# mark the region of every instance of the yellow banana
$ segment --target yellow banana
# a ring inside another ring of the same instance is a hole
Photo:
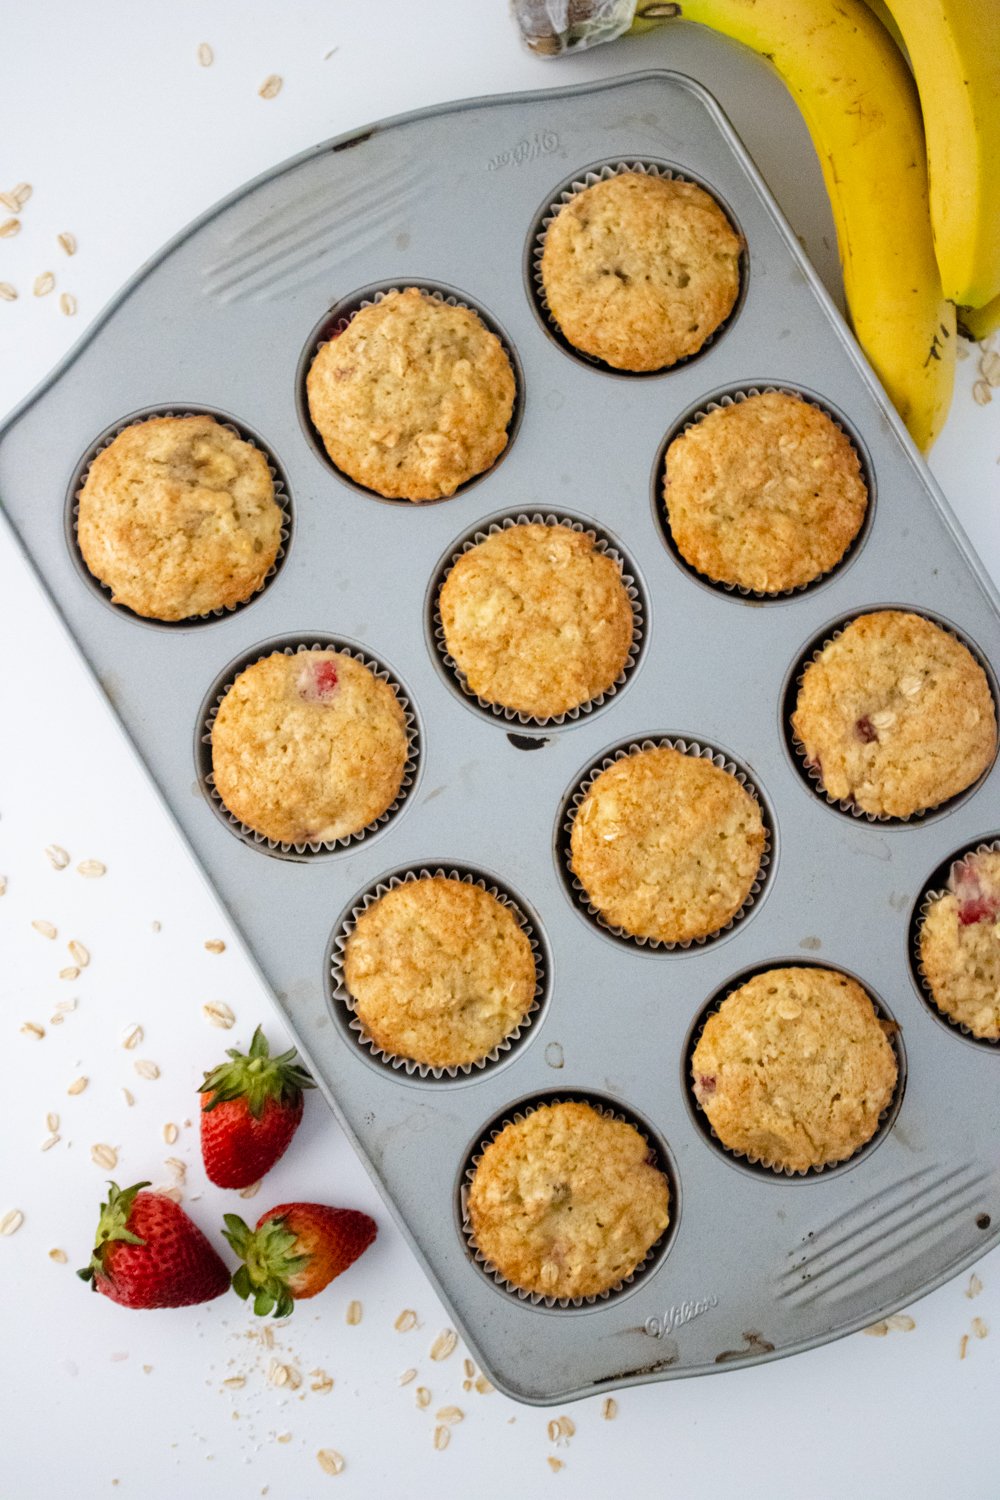
[[[981,307],[1000,293],[1000,3],[996,0],[885,0],[904,40],[919,91],[927,146],[932,230],[945,295],[957,303]]]
[[[699,22],[749,47],[773,63],[802,110],[820,160],[835,219],[847,300],[855,334],[919,447],[927,451],[942,427],[952,396],[955,353],[955,311],[943,294],[931,236],[923,133],[916,87],[899,50],[862,0],[683,0],[673,5],[654,0],[578,0],[568,9],[573,21],[569,34],[543,33],[544,0],[515,0],[514,9],[529,45],[552,55],[599,20],[598,36],[605,36],[614,11],[619,34],[630,22],[641,30],[650,22],[677,19]]]
[[[981,308],[963,307],[959,309],[959,319],[963,329],[978,341],[984,340],[1000,328],[1000,295]]]

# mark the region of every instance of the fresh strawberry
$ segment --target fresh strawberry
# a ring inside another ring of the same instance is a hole
[[[201,1138],[203,1160],[209,1179],[222,1188],[244,1188],[259,1180],[283,1156],[303,1116],[303,1090],[315,1086],[308,1072],[297,1061],[294,1049],[272,1058],[260,1027],[256,1028],[247,1056],[232,1048],[226,1053],[231,1060],[206,1074],[202,1085]]]
[[[224,1236],[244,1263],[232,1277],[233,1288],[244,1300],[253,1297],[254,1312],[261,1315],[287,1316],[293,1310],[294,1300],[313,1297],[347,1269],[376,1238],[377,1228],[374,1220],[362,1212],[308,1203],[279,1204],[261,1216],[253,1232],[237,1215],[226,1214]]]
[[[185,1306],[210,1301],[226,1291],[230,1281],[228,1269],[202,1232],[176,1203],[161,1193],[141,1191],[150,1185],[142,1182],[123,1191],[111,1181],[107,1202],[102,1204],[94,1251],[89,1265],[76,1273],[96,1290],[124,1307],[143,1309]]]

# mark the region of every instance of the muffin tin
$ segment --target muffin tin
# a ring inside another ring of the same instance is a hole
[[[910,932],[922,894],[954,852],[996,838],[1000,773],[995,765],[970,794],[906,826],[870,822],[828,805],[796,767],[784,697],[805,655],[840,622],[892,601],[948,621],[984,660],[1000,663],[999,598],[717,104],[689,78],[661,71],[567,89],[450,105],[373,126],[313,149],[240,190],[180,235],[126,287],[57,370],[0,430],[0,487],[5,511],[204,870],[225,903],[321,1086],[486,1373],[505,1392],[535,1404],[776,1358],[866,1325],[945,1280],[1000,1239],[997,1047],[975,1047],[929,1012],[911,962]],[[153,630],[107,602],[80,573],[70,523],[81,461],[132,413],[208,409],[255,437],[284,478],[293,522],[280,571],[241,609],[197,624]],[[480,310],[503,332],[519,382],[518,417],[504,461],[450,500],[423,507],[383,503],[339,478],[302,430],[301,366],[332,316],[386,286],[429,285]],[[834,1171],[792,1179],[739,1166],[697,1121],[685,1080],[690,1037],[707,1005],[752,969],[808,959],[856,973],[901,1026],[907,1077],[874,1148]],[[764,602],[709,588],[674,562],[650,502],[650,470],[670,433],[710,402],[768,385],[800,391],[833,411],[856,439],[879,495],[870,523],[846,563],[802,594]],[[488,714],[447,677],[430,628],[435,571],[484,523],[532,513],[570,515],[619,541],[642,583],[643,637],[639,661],[599,711],[540,728]],[[379,828],[332,850],[273,849],[237,829],[212,801],[202,739],[218,685],[269,646],[334,640],[384,666],[409,701],[419,753],[405,799]],[[692,177],[714,193],[747,239],[741,303],[707,348],[673,370],[633,380],[569,356],[542,320],[530,273],[539,217],[569,183],[634,162]],[[744,769],[764,804],[772,843],[765,890],[722,939],[671,952],[607,937],[580,908],[563,868],[561,818],[580,777],[615,747],[651,738],[706,745]],[[420,868],[470,871],[521,901],[545,958],[545,1001],[513,1047],[483,1069],[426,1079],[373,1059],[344,1022],[329,966],[338,924],[380,880]],[[582,1308],[534,1305],[486,1274],[461,1230],[465,1168],[491,1128],[531,1101],[582,1097],[641,1121],[668,1165],[677,1193],[666,1238],[632,1284]]]

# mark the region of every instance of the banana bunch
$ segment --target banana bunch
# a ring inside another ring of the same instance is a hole
[[[848,307],[856,336],[920,449],[928,451],[947,417],[954,379],[957,306],[963,329],[980,339],[1000,325],[1000,0],[628,0],[512,0],[522,34],[533,51],[549,55],[679,19],[700,23],[756,51],[772,63],[799,104],[816,149],[834,214]]]

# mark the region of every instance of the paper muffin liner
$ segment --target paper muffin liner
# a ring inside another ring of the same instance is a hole
[[[339,924],[330,952],[330,997],[351,1016],[346,1026],[360,1047],[367,1049],[371,1056],[388,1067],[415,1078],[439,1080],[475,1076],[499,1061],[528,1030],[544,1004],[548,989],[548,975],[544,951],[534,926],[525,913],[522,903],[506,889],[468,867],[413,866],[382,878],[362,893]],[[535,963],[536,982],[533,999],[526,1013],[513,1029],[483,1057],[468,1063],[441,1067],[431,1066],[381,1048],[365,1029],[364,1024],[356,1014],[355,1001],[347,986],[344,968],[346,946],[362,915],[390,891],[403,885],[434,877],[456,880],[483,890],[510,911],[529,940]]]
[[[934,1017],[971,1042],[987,1050],[1000,1054],[1000,1038],[995,1039],[979,1036],[968,1027],[942,1008],[937,1001],[921,960],[921,933],[931,907],[940,899],[950,893],[947,886],[927,885],[919,898],[911,927],[910,960],[918,991]],[[1000,852],[1000,838],[967,847],[947,861],[949,879],[956,866],[971,856]]]
[[[304,428],[316,453],[343,481],[361,494],[389,504],[421,507],[438,504],[456,498],[495,470],[509,452],[517,433],[523,411],[524,377],[522,366],[509,336],[496,319],[481,306],[454,289],[428,281],[404,279],[363,288],[335,303],[311,334],[300,359],[297,379],[300,416]],[[509,362],[514,379],[515,392],[511,416],[506,428],[507,442],[490,466],[462,482],[452,494],[415,502],[403,497],[386,496],[354,479],[332,461],[313,419],[308,400],[307,376],[322,347],[344,332],[359,312],[380,303],[387,296],[413,287],[425,296],[448,306],[461,308],[475,315],[487,330],[497,338]]]
[[[736,595],[766,603],[791,598],[812,591],[850,563],[858,554],[870,531],[874,516],[875,488],[870,461],[858,438],[845,424],[840,414],[810,393],[790,385],[743,385],[706,402],[688,415],[670,431],[659,449],[653,479],[653,496],[656,518],[668,550],[681,567],[700,582],[715,591],[729,596]],[[768,394],[782,394],[796,397],[825,416],[848,441],[858,458],[867,497],[866,510],[857,532],[839,559],[828,568],[803,584],[775,591],[756,590],[713,578],[699,569],[685,558],[672,534],[664,490],[667,451],[674,441],[691,430],[709,414],[745,402],[748,398]]]
[[[543,324],[555,337],[565,351],[592,367],[616,375],[637,378],[655,377],[677,370],[703,355],[722,335],[735,319],[745,298],[748,271],[745,238],[730,209],[713,189],[684,171],[650,159],[628,161],[619,159],[588,168],[563,186],[537,217],[529,238],[527,265],[528,279],[534,302]],[[615,367],[575,346],[562,331],[549,306],[542,276],[542,256],[549,226],[564,206],[585,189],[624,173],[635,173],[683,182],[700,188],[717,204],[741,240],[739,288],[733,305],[726,317],[706,338],[698,349],[668,365],[649,371],[632,371]]]
[[[818,645],[809,648],[799,659],[798,668],[786,693],[786,710],[783,716],[787,741],[797,768],[811,791],[829,806],[855,819],[885,826],[917,826],[930,817],[936,817],[949,810],[974,793],[989,773],[993,762],[967,787],[943,801],[905,816],[865,812],[851,798],[837,799],[828,794],[823,785],[820,770],[810,762],[804,745],[795,734],[792,718],[807,670],[848,627],[864,615],[898,610],[921,616],[967,649],[984,673],[996,712],[1000,710],[992,670],[979,648],[973,641],[928,611],[910,606],[877,604],[861,610],[844,620]]]
[[[718,1012],[726,1000],[756,975],[775,969],[792,967],[826,969],[837,972],[848,973],[832,965],[799,960],[785,960],[758,966],[729,984],[704,1008],[690,1036],[685,1055],[684,1079],[689,1104],[703,1132],[717,1150],[735,1162],[764,1176],[793,1181],[802,1181],[828,1175],[854,1164],[860,1156],[873,1150],[887,1134],[898,1112],[906,1081],[906,1059],[901,1037],[901,1028],[869,986],[852,974],[847,975],[860,985],[871,1002],[880,1022],[885,1023],[887,1039],[891,1045],[897,1066],[896,1083],[889,1101],[879,1116],[875,1132],[849,1155],[834,1162],[802,1169],[791,1169],[749,1152],[740,1152],[726,1145],[716,1133],[706,1112],[698,1100],[693,1087],[693,1056],[709,1019]]]
[[[85,581],[104,602],[116,611],[142,624],[166,628],[188,628],[229,616],[253,603],[279,572],[285,558],[292,527],[292,509],[283,474],[268,448],[247,429],[226,415],[208,408],[176,410],[172,408],[155,408],[129,417],[104,434],[87,453],[78,467],[70,488],[67,507],[67,534],[75,562]],[[278,551],[270,567],[257,587],[244,599],[232,604],[178,620],[164,620],[156,617],[140,615],[128,606],[114,601],[111,590],[89,568],[79,543],[78,524],[81,495],[95,460],[129,427],[142,425],[153,418],[209,416],[243,441],[261,451],[267,462],[274,489],[274,499],[282,513]]]
[[[456,684],[464,698],[493,718],[537,728],[553,728],[589,715],[606,704],[626,685],[636,666],[643,646],[648,608],[639,584],[637,570],[620,545],[596,524],[563,513],[520,512],[498,516],[482,522],[461,541],[435,575],[431,608],[431,625],[435,648],[448,673],[448,679]],[[526,523],[564,526],[592,539],[596,550],[613,560],[619,569],[632,611],[633,623],[632,639],[624,666],[615,680],[607,689],[581,704],[562,713],[545,717],[530,715],[481,697],[471,689],[463,672],[448,651],[440,608],[441,589],[458,560],[493,535]]]
[[[677,1177],[670,1159],[651,1136],[648,1127],[626,1110],[609,1105],[583,1092],[560,1092],[556,1091],[523,1103],[492,1125],[468,1157],[459,1188],[459,1201],[461,1232],[467,1248],[480,1272],[496,1286],[522,1303],[549,1309],[574,1310],[606,1304],[635,1288],[668,1251],[679,1221],[680,1199]],[[669,1190],[668,1222],[661,1234],[630,1273],[603,1291],[586,1297],[556,1298],[521,1287],[504,1276],[480,1249],[475,1238],[468,1207],[469,1192],[477,1169],[485,1151],[508,1125],[521,1122],[543,1106],[568,1102],[585,1104],[604,1117],[627,1123],[637,1130],[649,1148],[652,1163],[666,1176]]]
[[[578,905],[603,933],[642,949],[667,952],[683,951],[715,942],[729,932],[748,915],[764,888],[770,871],[773,833],[767,804],[754,780],[746,769],[710,745],[678,738],[663,737],[647,738],[617,748],[607,754],[576,783],[574,790],[564,804],[560,830],[561,856],[566,881]],[[639,752],[654,748],[669,748],[693,757],[707,760],[733,777],[750,795],[760,808],[764,827],[764,844],[755,878],[741,907],[722,927],[704,936],[673,942],[633,935],[624,928],[610,923],[599,909],[593,905],[585,888],[571,867],[571,834],[574,821],[580,807],[598,777],[611,766]]]
[[[395,674],[375,657],[353,645],[334,638],[325,637],[288,644],[281,639],[269,646],[266,641],[252,656],[240,662],[234,673],[212,689],[207,708],[203,708],[197,750],[201,782],[215,811],[243,842],[276,855],[289,856],[319,855],[348,849],[379,830],[400,811],[416,778],[420,752],[420,735],[416,716]],[[378,679],[391,688],[403,712],[408,744],[408,754],[397,796],[387,809],[362,829],[334,840],[294,843],[272,840],[241,821],[228,808],[216,788],[211,756],[212,736],[215,720],[223,699],[243,672],[278,651],[290,657],[302,652],[328,650],[347,656],[363,665]]]

